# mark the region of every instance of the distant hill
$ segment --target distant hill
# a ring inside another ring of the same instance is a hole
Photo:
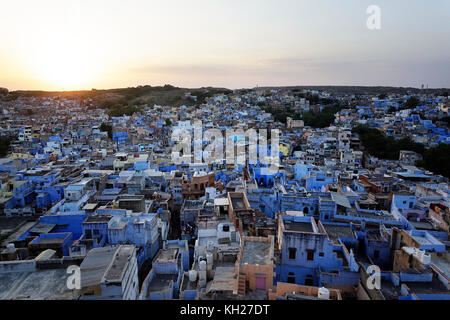
[[[288,89],[290,90],[297,89],[301,90],[306,89],[311,90],[326,91],[330,93],[351,94],[364,95],[362,94],[376,95],[389,93],[400,94],[415,94],[423,92],[423,93],[434,94],[438,93],[449,92],[450,89],[446,88],[421,89],[417,88],[409,87],[399,87],[377,86],[283,86],[279,87],[260,87],[257,89]]]
[[[206,97],[209,97],[219,93],[231,93],[231,90],[224,88],[214,88],[210,87],[193,89],[175,87],[170,85],[160,86],[151,86],[147,85],[145,86],[131,87],[127,88],[105,89],[97,90],[97,89],[77,91],[14,91],[9,93],[9,99],[15,99],[21,96],[28,97],[54,97],[58,96],[70,99],[84,99],[91,98],[100,108],[110,108],[116,105],[141,105],[145,104],[152,105],[167,105],[180,106],[184,104],[192,105],[193,104],[200,104],[204,102]],[[186,92],[197,97],[196,101],[186,96]]]
[[[7,92],[5,88],[6,99],[13,100],[21,96],[30,97],[50,97],[58,96],[73,99],[78,99],[91,98],[100,108],[110,108],[115,105],[141,105],[145,104],[152,105],[167,105],[180,106],[184,104],[188,105],[204,103],[206,97],[210,97],[219,93],[231,93],[232,90],[224,88],[205,87],[199,88],[181,88],[170,85],[160,86],[154,86],[146,85],[137,87],[106,89],[97,89],[77,91],[28,91],[24,90]],[[445,88],[439,89],[434,88],[421,90],[417,88],[407,87],[363,86],[275,86],[271,87],[259,87],[253,89],[260,89],[301,90],[305,89],[322,91],[326,91],[333,94],[377,95],[390,93],[399,94],[413,94],[417,93],[440,94],[450,91],[450,89]],[[198,97],[196,101],[186,96],[186,92]],[[237,91],[246,92],[252,89],[242,89]]]

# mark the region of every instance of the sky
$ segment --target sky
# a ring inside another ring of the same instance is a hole
[[[102,89],[147,85],[157,86],[167,84],[190,88],[208,86],[231,88],[251,88],[259,86],[316,85],[375,85],[420,87],[423,83],[431,88],[450,87],[450,0],[190,0],[126,0],[39,0],[3,0],[0,5],[0,86],[13,90],[53,90]],[[366,11],[369,5],[377,5],[381,10],[381,30],[368,30],[366,23],[370,15]]]

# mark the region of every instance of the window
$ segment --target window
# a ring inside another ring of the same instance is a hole
[[[320,252],[319,255],[320,257],[324,257],[324,252]]]
[[[229,232],[230,228],[229,229],[229,225],[224,225],[223,228],[223,232]]]
[[[305,285],[308,286],[313,286],[314,282],[313,284],[313,280],[312,275],[307,275],[307,278],[305,280]]]
[[[290,283],[295,284],[295,278],[294,273],[290,272],[288,273],[287,282]]]
[[[294,248],[290,248],[288,249],[289,251],[289,259],[291,260],[295,260],[296,258],[296,250],[298,249]]]
[[[374,253],[374,260],[378,260],[379,258],[379,250],[375,250]]]
[[[99,235],[99,233],[100,233],[98,229],[94,229],[93,231],[94,235]]]
[[[310,261],[314,261],[314,250],[307,250],[307,260]]]

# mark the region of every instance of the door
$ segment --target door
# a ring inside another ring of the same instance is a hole
[[[266,290],[266,277],[260,276],[256,276],[256,289],[259,290]]]

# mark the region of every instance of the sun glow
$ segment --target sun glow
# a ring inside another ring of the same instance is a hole
[[[85,86],[92,81],[95,73],[95,70],[90,60],[78,50],[62,50],[54,47],[53,50],[45,50],[36,57],[33,62],[35,71],[37,77],[58,89],[68,90],[79,89]]]

